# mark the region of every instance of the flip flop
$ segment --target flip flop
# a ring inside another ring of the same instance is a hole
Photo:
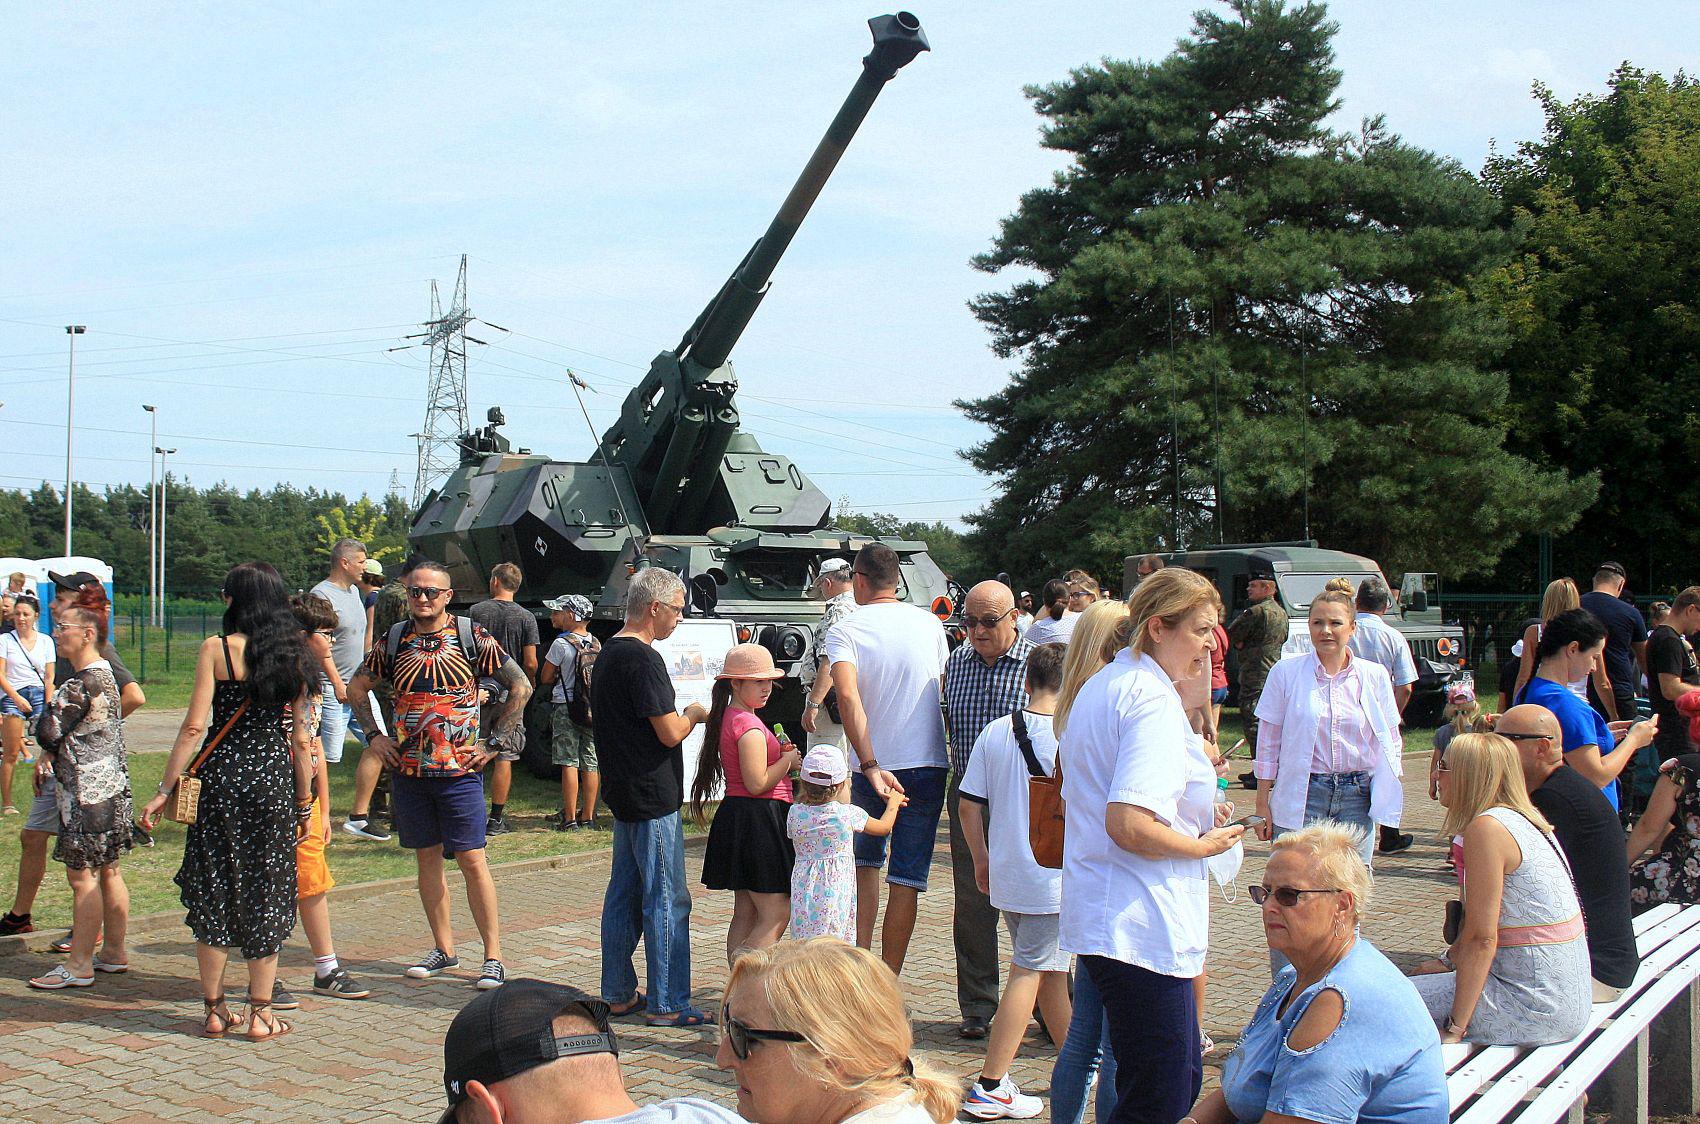
[[[67,988],[92,986],[95,981],[94,975],[86,978],[73,976],[63,965],[58,965],[42,976],[27,980],[28,987],[40,990],[55,990]]]
[[[99,957],[94,957],[92,961],[94,971],[115,974],[120,974],[128,972],[130,967],[127,962],[118,963],[102,961]]]
[[[645,1023],[652,1027],[675,1028],[684,1028],[710,1025],[715,1025],[715,1015],[689,1008],[669,1015],[646,1016]]]
[[[622,1005],[610,1005],[609,1014],[613,1017],[623,1017],[630,1016],[645,1010],[647,1006],[647,1000],[645,994],[640,990],[635,993],[633,998],[627,1003]]]

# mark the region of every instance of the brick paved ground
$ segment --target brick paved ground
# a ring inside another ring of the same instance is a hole
[[[24,951],[0,956],[0,1116],[8,1119],[134,1121],[215,1117],[228,1119],[433,1120],[440,1109],[440,1039],[455,1011],[473,996],[472,973],[411,982],[398,975],[428,942],[415,893],[395,887],[332,904],[340,954],[375,990],[372,999],[358,1003],[304,999],[292,1036],[270,1044],[199,1040],[193,945],[186,930],[175,923],[147,928],[134,942],[131,972],[76,992],[32,993],[22,981],[54,964],[39,933]],[[509,974],[535,975],[595,989],[598,976],[597,922],[608,859],[594,854],[560,870],[506,872],[499,877]],[[1378,897],[1366,934],[1400,963],[1436,950],[1441,904],[1451,883],[1435,833],[1438,809],[1426,800],[1426,762],[1412,756],[1406,786],[1419,843],[1404,855],[1379,860]],[[939,853],[904,977],[923,1053],[936,1065],[965,1079],[977,1071],[979,1049],[956,1038],[948,854],[941,831]],[[1242,892],[1236,905],[1215,898],[1207,1029],[1228,1044],[1269,980],[1258,914]],[[689,1092],[732,1103],[724,1076],[713,1067],[713,1032],[653,1030],[629,1021],[620,1025],[627,1083],[638,1102]],[[695,887],[696,1002],[712,1009],[726,970],[719,957],[732,897]],[[1032,1037],[1014,1074],[1027,1091],[1046,1092],[1053,1050]],[[284,952],[285,979],[298,985],[311,978],[305,944],[297,941]],[[1261,878],[1262,847],[1249,856],[1241,887]],[[463,905],[456,909],[460,933],[474,935]],[[476,942],[463,946],[462,960],[477,965]],[[238,968],[228,978],[232,994],[243,990]],[[700,851],[691,851],[691,869],[700,868]]]

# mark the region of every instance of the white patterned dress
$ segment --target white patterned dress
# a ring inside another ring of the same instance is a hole
[[[834,802],[821,805],[793,804],[788,815],[787,832],[795,847],[795,862],[792,870],[790,935],[797,939],[833,935],[850,943],[855,943],[856,885],[852,845],[854,833],[863,829],[869,818],[867,812],[851,804]]]

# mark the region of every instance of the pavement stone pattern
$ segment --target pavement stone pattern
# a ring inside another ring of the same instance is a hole
[[[400,971],[430,946],[416,892],[392,885],[332,903],[338,954],[375,993],[360,1003],[311,997],[311,958],[299,933],[282,954],[281,977],[301,995],[302,1009],[282,1015],[295,1026],[290,1036],[270,1043],[201,1039],[193,943],[185,927],[148,925],[132,942],[130,973],[100,976],[93,988],[43,993],[23,984],[57,962],[46,947],[54,932],[30,936],[27,951],[0,957],[0,1112],[4,1119],[123,1122],[215,1118],[237,1120],[433,1121],[442,1110],[441,1040],[454,1013],[476,994],[471,985],[483,957],[457,880],[451,880],[462,969],[429,981],[406,980]],[[599,977],[598,921],[609,859],[602,852],[558,869],[498,871],[508,976],[537,976],[596,990]],[[1407,757],[1407,829],[1417,833],[1416,846],[1395,857],[1378,856],[1376,895],[1364,933],[1404,967],[1439,950],[1442,903],[1455,889],[1437,833],[1441,809],[1427,799],[1425,757]],[[943,831],[903,978],[918,1036],[917,1055],[965,1082],[977,1075],[983,1044],[957,1038],[948,850]],[[1259,880],[1268,845],[1252,842],[1233,905],[1214,897],[1206,1028],[1222,1047],[1205,1070],[1212,1084],[1231,1043],[1270,981],[1259,913],[1243,889]],[[733,1105],[732,1085],[713,1064],[717,1031],[652,1029],[629,1019],[617,1022],[627,1088],[639,1103],[689,1093]],[[696,885],[702,850],[692,847],[694,994],[698,1007],[715,1010],[726,973],[722,949],[733,896]],[[1056,1050],[1032,1030],[1012,1071],[1022,1089],[1045,1096]],[[226,976],[232,998],[246,991],[239,960]],[[1249,809],[1252,794],[1236,787],[1230,797]]]

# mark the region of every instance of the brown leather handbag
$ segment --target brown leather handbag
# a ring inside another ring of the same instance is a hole
[[[220,744],[248,708],[250,700],[244,699],[224,725],[213,738],[209,740],[175,785],[165,809],[166,815],[170,820],[187,825],[197,822],[199,802],[202,784],[197,774],[209,758],[214,749]]]
[[[1042,867],[1058,870],[1063,866],[1065,805],[1062,795],[1062,762],[1059,749],[1054,776],[1045,774],[1036,757],[1022,710],[1017,709],[1012,716],[1012,731],[1029,771],[1029,843],[1036,862]]]

